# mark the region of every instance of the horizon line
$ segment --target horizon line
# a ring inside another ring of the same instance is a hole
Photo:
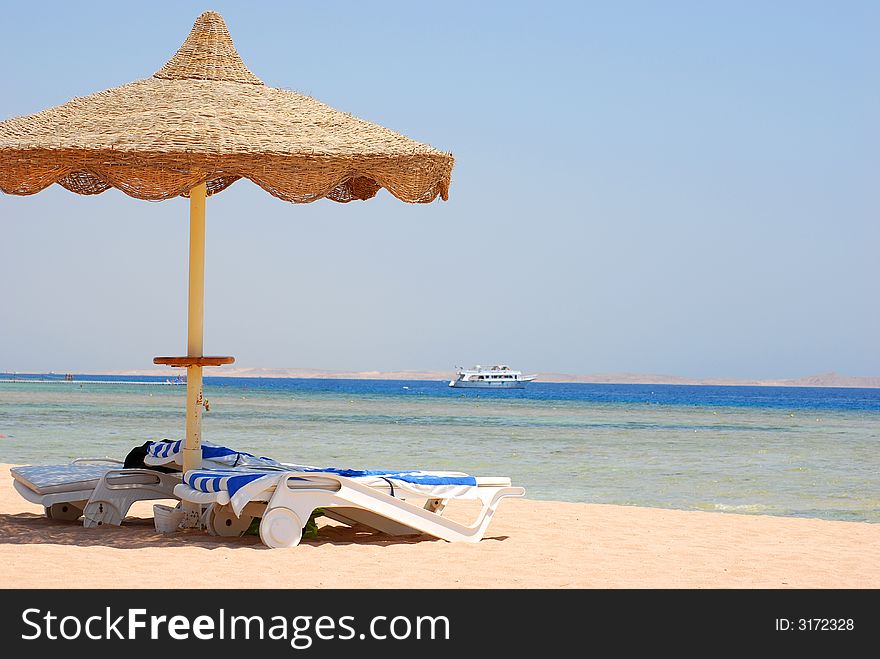
[[[737,386],[837,387],[846,388],[880,388],[880,376],[850,376],[829,372],[791,378],[768,378],[696,377],[641,373],[611,373],[573,374],[553,372],[538,372],[536,382],[557,383],[614,384]],[[425,369],[347,371],[310,368],[290,368],[240,367],[219,369],[204,377],[302,379],[404,380],[417,381],[447,381],[454,372]],[[50,375],[88,375],[138,377],[179,377],[186,374],[182,368],[99,370],[78,372],[34,371],[0,371],[0,375],[12,377]]]

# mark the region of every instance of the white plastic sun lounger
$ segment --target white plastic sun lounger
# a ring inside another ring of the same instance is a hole
[[[352,472],[348,470],[325,471],[307,468],[297,471],[190,471],[185,474],[184,482],[174,488],[174,492],[182,501],[209,506],[206,512],[206,525],[210,533],[226,536],[240,536],[256,517],[260,517],[259,533],[264,544],[274,548],[295,546],[300,542],[304,526],[314,510],[320,508],[328,516],[348,523],[359,522],[394,535],[425,533],[452,542],[477,542],[482,539],[496,509],[503,497],[524,496],[524,487],[512,487],[507,478],[478,478],[446,472]],[[447,499],[477,499],[482,505],[475,521],[468,526],[440,516]],[[343,473],[359,473],[364,475],[347,476]]]
[[[180,470],[182,441],[150,442],[144,458],[144,465],[178,469],[178,473],[167,473],[145,468],[123,468],[123,461],[107,458],[81,458],[67,464],[22,466],[10,469],[16,491],[28,501],[43,506],[47,517],[58,520],[76,521],[82,516],[84,526],[90,528],[106,525],[120,525],[134,502],[142,500],[177,499],[172,490],[183,479]],[[202,447],[205,468],[227,468],[238,465],[271,468],[276,464],[272,459],[258,457],[205,442]]]
[[[31,502],[43,506],[46,514],[50,519],[75,521],[82,517],[84,526],[90,528],[106,525],[120,525],[134,502],[141,500],[160,499],[175,499],[173,488],[181,482],[181,473],[162,473],[148,469],[132,468],[122,468],[122,462],[110,459],[80,459],[68,464],[13,467],[10,471],[14,487],[22,497]]]
[[[500,499],[506,496],[523,496],[524,489],[512,487],[508,478],[475,478],[455,472],[399,472],[338,470],[283,463],[208,443],[202,445],[204,468],[197,473],[210,479],[197,483],[201,489],[182,489],[180,472],[164,473],[152,469],[122,468],[123,462],[106,458],[74,460],[71,464],[14,467],[11,471],[15,488],[26,500],[44,506],[47,517],[74,521],[82,517],[86,528],[120,524],[133,503],[140,500],[176,499],[187,493],[193,503],[210,504],[204,515],[209,532],[226,536],[240,535],[248,529],[254,517],[264,517],[276,505],[271,502],[280,476],[287,475],[283,491],[313,490],[322,495],[320,507],[326,516],[349,525],[361,524],[391,535],[427,533],[452,541],[479,541]],[[484,503],[476,522],[469,527],[446,520],[438,521],[449,498],[477,499]],[[142,463],[147,466],[180,469],[182,442],[151,442]],[[222,482],[226,488],[229,476],[234,476],[231,497],[228,491],[206,492],[204,482]],[[302,530],[301,524],[296,539],[264,540],[268,546],[292,546],[299,542]],[[370,499],[381,494],[391,501],[378,500],[379,505]],[[239,483],[259,480],[240,491]],[[277,506],[282,507],[284,497],[279,494]],[[313,509],[303,512],[307,521]],[[253,498],[239,505],[245,495]],[[297,509],[309,507],[308,499]],[[265,525],[267,535],[274,523]]]

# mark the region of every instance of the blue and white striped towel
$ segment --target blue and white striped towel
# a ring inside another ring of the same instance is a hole
[[[206,468],[255,467],[267,469],[282,468],[281,464],[271,458],[259,457],[250,454],[207,442],[202,442],[202,462]],[[170,441],[152,442],[148,448],[144,463],[151,466],[169,465],[182,466],[182,452],[184,443],[182,440]]]

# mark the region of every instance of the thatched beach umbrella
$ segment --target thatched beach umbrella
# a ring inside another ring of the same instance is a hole
[[[190,197],[190,236],[188,349],[185,357],[156,357],[154,363],[187,368],[187,396],[185,469],[199,468],[201,459],[202,367],[233,363],[234,358],[203,356],[205,199],[245,177],[280,199],[297,203],[311,202],[324,197],[341,202],[370,199],[382,187],[404,202],[423,203],[447,197],[453,163],[451,155],[330,107],[302,94],[267,86],[246,67],[236,51],[222,17],[211,11],[198,17],[188,37],[176,54],[152,77],[87,96],[41,112],[0,122],[0,190],[8,194],[31,195],[56,182],[77,194],[97,194],[114,187],[138,199],[162,200],[180,196]]]

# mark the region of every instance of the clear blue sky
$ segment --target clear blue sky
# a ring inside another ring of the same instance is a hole
[[[268,2],[34,3],[4,2],[0,34],[0,118],[26,114],[153,74],[178,49],[198,14],[212,8],[224,16],[240,53],[252,71],[272,86],[291,88],[455,154],[450,202],[404,205],[383,191],[368,203],[288,205],[244,180],[208,201],[205,350],[209,354],[233,354],[242,366],[354,369],[452,369],[454,365],[502,361],[529,371],[666,373],[696,377],[793,377],[832,370],[851,375],[880,375],[880,217],[880,38],[880,2],[633,2],[435,3],[381,2]],[[76,372],[150,367],[154,354],[184,354],[186,345],[187,200],[145,203],[113,190],[96,197],[76,196],[55,185],[32,197],[0,196],[0,370]]]

